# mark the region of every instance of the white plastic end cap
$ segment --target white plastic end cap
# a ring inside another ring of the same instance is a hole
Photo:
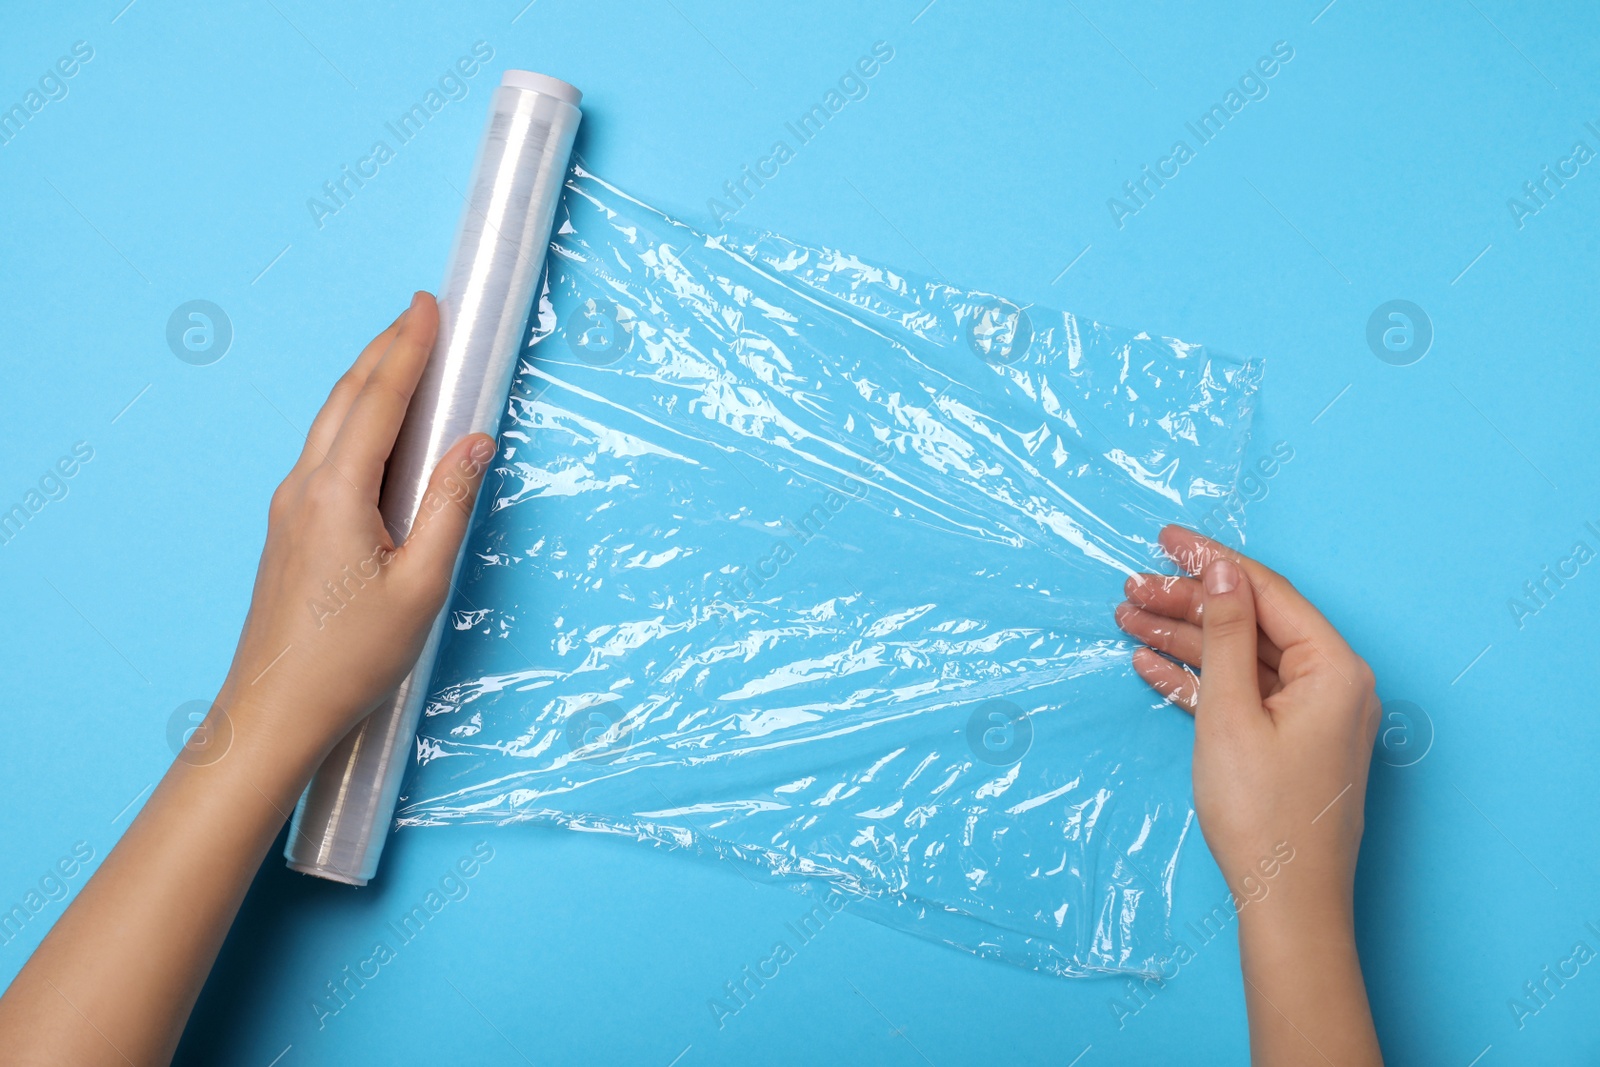
[[[503,72],[502,86],[534,91],[563,101],[575,107],[581,106],[582,94],[578,89],[565,81],[546,75],[524,70],[509,69]]]

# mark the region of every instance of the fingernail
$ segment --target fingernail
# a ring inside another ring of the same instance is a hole
[[[1113,614],[1114,620],[1120,626],[1124,626],[1126,617],[1133,611],[1133,605],[1125,601],[1115,606]]]
[[[475,459],[481,462],[486,461],[494,455],[496,447],[494,443],[488,439],[481,437],[473,443],[469,451],[470,455]]]
[[[1239,580],[1239,568],[1227,559],[1216,559],[1206,568],[1204,574],[1204,584],[1208,594],[1216,595],[1229,593],[1237,587]]]

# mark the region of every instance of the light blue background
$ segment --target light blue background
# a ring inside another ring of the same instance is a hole
[[[416,289],[438,283],[491,85],[509,65],[554,73],[585,90],[584,160],[611,182],[704,225],[707,203],[880,39],[896,57],[741,213],[738,220],[978,287],[1270,361],[1253,452],[1287,441],[1295,452],[1252,513],[1252,550],[1296,580],[1376,667],[1382,697],[1416,702],[1436,727],[1431,752],[1411,768],[1374,765],[1357,902],[1364,963],[1386,1052],[1394,1063],[1575,1063],[1600,1057],[1600,969],[1586,968],[1519,1031],[1507,1002],[1600,922],[1595,664],[1600,562],[1592,563],[1519,629],[1507,603],[1599,521],[1595,287],[1600,162],[1590,164],[1519,230],[1506,201],[1600,125],[1600,33],[1589,5],[1477,0],[1212,4],[825,2],[761,8],[712,0],[546,1],[333,10],[301,0],[250,0],[223,10],[174,0],[11,6],[0,23],[0,107],[9,107],[78,39],[96,55],[0,154],[1,504],[9,508],[77,440],[96,456],[0,555],[5,746],[0,751],[0,905],[9,908],[79,839],[104,856],[171,758],[165,727],[174,707],[216,692],[246,606],[269,496],[335,375]],[[691,860],[554,831],[465,829],[400,834],[377,886],[360,892],[292,876],[270,858],[191,1027],[181,1059],[234,1064],[451,1063],[1238,1063],[1247,1047],[1235,945],[1219,939],[1120,1031],[1109,1005],[1123,983],[1038,978],[841,916],[719,1031],[706,1002],[785,934],[802,898]],[[496,851],[471,888],[320,1032],[308,1003],[481,837]],[[495,48],[490,65],[320,231],[305,204],[479,39]],[[1280,39],[1296,51],[1269,87],[1119,231],[1105,204]],[[1421,304],[1437,331],[1427,358],[1407,368],[1380,363],[1364,342],[1368,314],[1391,297]],[[180,363],[163,339],[171,310],[193,297],[220,303],[237,331],[230,353],[208,368]],[[1221,878],[1195,839],[1178,878],[1177,920],[1199,916],[1222,896]],[[54,903],[0,958],[7,979],[63,905]]]

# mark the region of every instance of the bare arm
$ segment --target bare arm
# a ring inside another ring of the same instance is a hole
[[[158,1064],[170,1061],[190,1012],[253,876],[315,768],[334,743],[396,686],[412,664],[448,591],[451,571],[494,442],[481,434],[460,441],[438,465],[413,534],[397,549],[376,510],[383,469],[435,336],[438,315],[432,297],[419,292],[405,314],[372,342],[334,389],[308,434],[304,453],[272,499],[268,534],[246,623],[229,675],[206,719],[129,829],[0,999],[0,1062],[7,1064]],[[363,564],[378,573],[343,601],[334,601],[324,584]]]
[[[1160,539],[1168,552],[1193,578],[1142,576],[1130,579],[1117,618],[1124,629],[1150,646],[1135,653],[1134,667],[1153,687],[1196,716],[1194,792],[1201,829],[1240,907],[1240,945],[1253,1058],[1257,1064],[1382,1064],[1354,938],[1353,887],[1369,763],[1380,713],[1371,671],[1320,613],[1279,574],[1191,531],[1169,526]]]

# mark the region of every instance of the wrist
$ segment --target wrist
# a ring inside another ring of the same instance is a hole
[[[1256,929],[1279,936],[1308,937],[1314,935],[1325,938],[1337,933],[1353,937],[1353,900],[1354,860],[1352,851],[1322,835],[1302,834],[1292,844],[1287,835],[1270,846],[1262,844],[1246,849],[1233,842],[1228,849],[1219,849],[1222,872],[1233,892],[1240,916],[1241,930]]]
[[[1297,899],[1288,895],[1245,908],[1240,921],[1240,961],[1250,1024],[1252,1063],[1338,1063],[1382,1065],[1382,1055],[1376,1042],[1354,931],[1352,910],[1345,898],[1321,892]]]
[[[179,761],[210,773],[206,776],[231,779],[261,795],[275,807],[292,809],[332,742],[295,727],[310,717],[302,707],[293,715],[284,714],[270,690],[238,686],[231,679],[223,685],[203,725],[179,753]]]
[[[1303,954],[1317,955],[1355,953],[1355,940],[1353,906],[1350,894],[1323,881],[1311,884],[1287,883],[1276,887],[1262,900],[1247,903],[1239,910],[1241,953],[1252,956],[1287,957]]]

